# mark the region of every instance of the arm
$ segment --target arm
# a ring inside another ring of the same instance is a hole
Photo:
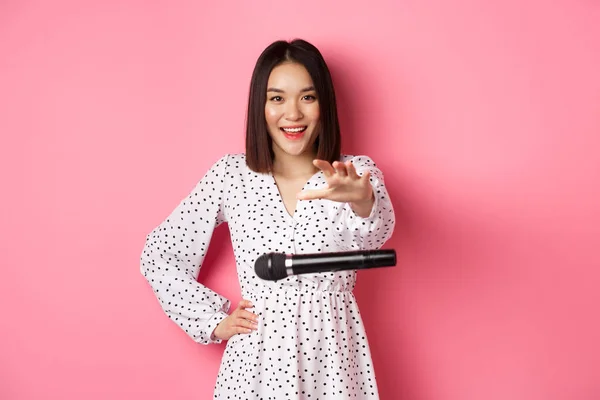
[[[227,155],[215,163],[191,192],[160,225],[155,228],[147,237],[141,257],[141,271],[152,288],[161,306],[167,315],[198,343],[205,344],[221,342],[210,336],[217,324],[227,317],[230,301],[196,281],[214,230],[219,225],[225,221],[223,209]]]
[[[315,160],[314,165],[323,171],[326,183],[324,188],[309,190],[298,193],[298,198],[302,200],[325,199],[339,203],[337,207],[332,207],[332,218],[334,226],[334,240],[339,250],[363,250],[378,249],[391,237],[395,224],[394,210],[384,183],[383,174],[368,156],[357,156],[344,163],[336,161],[332,164],[322,160]]]
[[[358,175],[363,177],[367,172],[372,189],[372,198],[362,203],[344,203],[342,207],[337,208],[333,219],[335,226],[334,232],[336,243],[345,250],[368,250],[379,249],[392,235],[395,225],[395,216],[392,204],[385,185],[383,173],[368,156],[357,156],[352,159],[352,163]]]

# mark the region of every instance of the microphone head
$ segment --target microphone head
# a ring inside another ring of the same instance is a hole
[[[255,271],[258,277],[264,280],[269,280],[276,281],[287,277],[287,273],[285,263],[286,255],[281,253],[267,253],[258,257],[255,262]]]

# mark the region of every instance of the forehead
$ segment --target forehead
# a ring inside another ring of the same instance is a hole
[[[307,70],[303,65],[296,63],[285,63],[275,67],[271,72],[268,81],[268,86],[269,88],[273,87],[281,89],[303,89],[314,84]]]

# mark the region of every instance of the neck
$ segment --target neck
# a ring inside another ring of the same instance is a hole
[[[293,178],[305,177],[308,175],[312,175],[318,170],[312,163],[316,155],[311,152],[306,152],[300,155],[290,155],[280,151],[280,152],[275,151],[273,163],[273,173],[277,175]]]

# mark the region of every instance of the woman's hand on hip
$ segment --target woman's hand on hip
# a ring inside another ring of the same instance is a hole
[[[228,340],[236,334],[248,334],[257,329],[258,315],[246,310],[246,308],[252,308],[253,306],[249,300],[242,300],[234,311],[227,317],[221,321],[213,331],[213,336],[222,340]]]

